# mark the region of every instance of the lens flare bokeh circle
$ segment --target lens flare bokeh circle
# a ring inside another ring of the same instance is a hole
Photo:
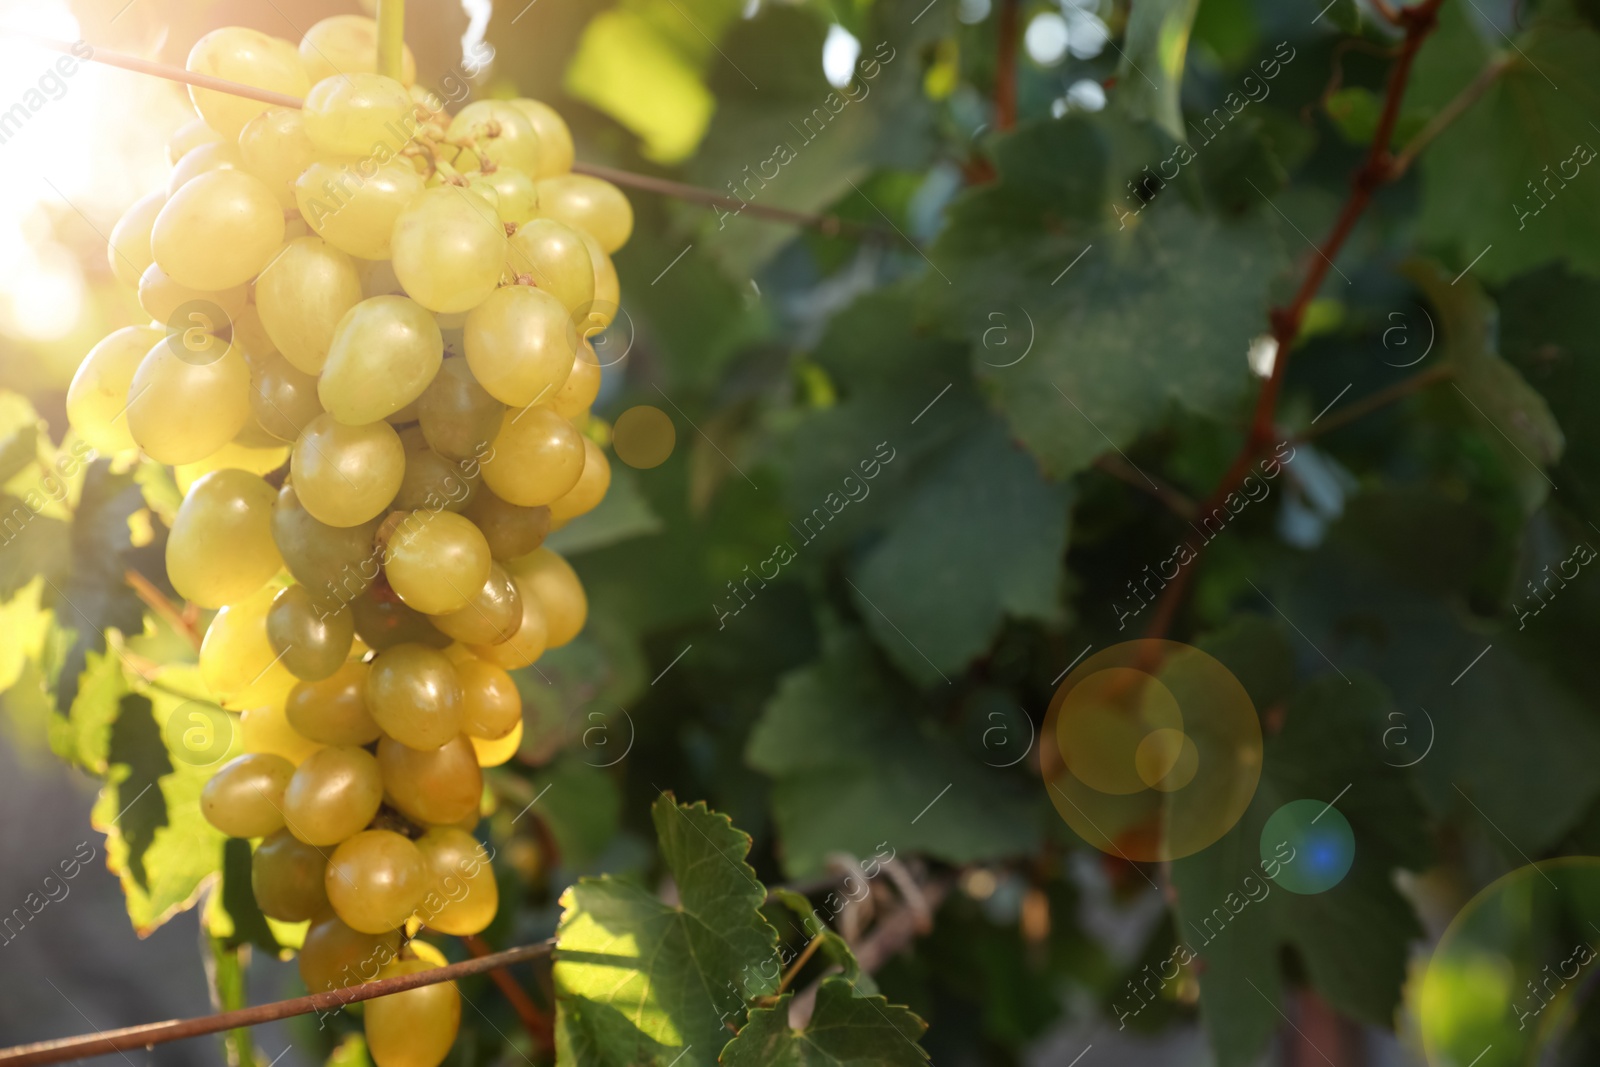
[[[1354,833],[1346,817],[1330,804],[1316,799],[1301,799],[1284,804],[1268,818],[1261,833],[1260,846],[1263,863],[1275,856],[1282,843],[1292,846],[1294,858],[1282,866],[1274,880],[1279,887],[1296,894],[1315,895],[1333,888],[1343,880],[1354,862],[1355,850]]]
[[[1188,856],[1212,844],[1236,824],[1255,794],[1262,766],[1262,737],[1257,712],[1243,687],[1221,662],[1191,646],[1163,640],[1139,640],[1107,648],[1078,665],[1057,688],[1042,732],[1041,769],[1053,805],[1078,836],[1105,853],[1138,862],[1157,862]]]

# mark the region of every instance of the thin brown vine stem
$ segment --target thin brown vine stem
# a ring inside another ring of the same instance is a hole
[[[1272,310],[1270,317],[1276,353],[1272,369],[1258,396],[1247,437],[1220,482],[1198,509],[1201,516],[1212,513],[1240,485],[1261,452],[1276,433],[1276,409],[1292,347],[1299,334],[1306,310],[1377,189],[1393,178],[1389,148],[1416,55],[1437,24],[1437,14],[1444,0],[1424,0],[1395,12],[1406,33],[1389,76],[1382,111],[1367,154],[1351,180],[1351,191],[1328,235],[1319,246],[1290,304]],[[1195,567],[1182,568],[1160,593],[1146,635],[1151,638],[1163,638],[1170,629]]]
[[[1390,170],[1390,180],[1396,180],[1407,171],[1422,150],[1436,138],[1480,98],[1505,71],[1516,63],[1515,54],[1508,53],[1489,63],[1473,80],[1418,132],[1414,135],[1394,158]]]
[[[573,172],[602,178],[614,184],[653,193],[715,209],[721,209],[736,217],[745,214],[770,222],[801,226],[818,230],[825,235],[896,241],[903,239],[891,230],[831,214],[822,215],[757,203],[685,183],[596,164],[573,163]],[[187,71],[177,67],[77,43],[67,42],[0,27],[0,34],[28,40],[45,48],[77,56],[78,58],[296,110],[304,105],[302,99],[240,83]]]
[[[503,966],[489,971],[489,976],[516,1013],[525,1030],[536,1043],[548,1051],[554,1049],[554,1034],[553,1023],[548,1014],[539,1007]],[[484,958],[493,954],[492,949],[477,935],[465,935],[460,939],[475,958]]]
[[[37,1043],[0,1050],[0,1067],[23,1067],[64,1062],[97,1055],[128,1051],[312,1013],[333,1011],[351,1004],[416,988],[480,974],[550,954],[555,946],[552,939],[425,971],[401,975],[341,989],[194,1018],[162,1022]]]
[[[1197,503],[1185,494],[1161,479],[1148,476],[1141,470],[1119,456],[1107,454],[1097,458],[1093,463],[1096,468],[1150,495],[1178,516],[1187,520],[1193,518],[1196,513]]]
[[[1291,438],[1293,444],[1309,441],[1346,425],[1423,389],[1453,378],[1457,372],[1453,366],[1441,364],[1368,395],[1353,402]]]
[[[1003,132],[1015,128],[1017,117],[1017,58],[1020,30],[1020,0],[1001,0],[996,26],[996,67],[994,93],[995,128]]]
[[[124,580],[144,604],[165,621],[180,635],[187,639],[198,652],[203,637],[187,617],[184,611],[180,609],[145,576],[136,570],[130,568],[124,572]]]

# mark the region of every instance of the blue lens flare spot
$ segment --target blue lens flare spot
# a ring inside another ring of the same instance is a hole
[[[1334,807],[1321,800],[1303,799],[1284,804],[1268,820],[1262,831],[1260,849],[1263,865],[1270,874],[1276,864],[1277,872],[1272,876],[1278,886],[1296,894],[1310,895],[1325,892],[1342,882],[1352,866],[1355,850],[1354,834],[1347,819]]]

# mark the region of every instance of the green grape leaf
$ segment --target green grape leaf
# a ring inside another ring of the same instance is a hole
[[[772,904],[789,912],[803,925],[794,927],[792,919],[785,918],[773,923],[782,931],[785,922],[804,939],[822,938],[816,953],[842,972],[843,976],[858,992],[871,995],[879,992],[873,977],[862,970],[850,946],[840,934],[825,925],[822,917],[806,896],[783,886],[772,889]]]
[[[1113,1012],[1123,1024],[1140,1011],[1153,973],[1169,983],[1191,959],[1199,979],[1201,1012],[1219,1067],[1241,1067],[1255,1063],[1283,1019],[1277,1002],[1284,986],[1279,973],[1280,950],[1287,946],[1297,954],[1312,985],[1342,1013],[1373,1025],[1388,1026],[1401,997],[1410,941],[1422,934],[1421,926],[1392,881],[1395,868],[1421,870],[1429,860],[1430,841],[1419,804],[1404,773],[1385,765],[1380,741],[1391,705],[1385,688],[1364,674],[1323,675],[1287,703],[1282,732],[1266,739],[1261,783],[1251,804],[1234,828],[1207,850],[1172,863],[1177,945],[1137,986],[1132,981],[1113,998]],[[1319,894],[1295,894],[1267,877],[1267,859],[1283,860],[1285,869],[1313,859],[1263,840],[1265,822],[1282,806],[1297,799],[1333,803],[1354,833],[1354,862],[1343,880]],[[1237,639],[1216,648],[1223,656]]]
[[[1539,17],[1509,45],[1498,29],[1473,25],[1479,21],[1471,5],[1444,5],[1439,32],[1420,53],[1408,105],[1437,113],[1491,63],[1504,64],[1488,89],[1431,143],[1419,159],[1424,194],[1418,229],[1423,240],[1452,253],[1451,262],[1485,279],[1500,281],[1551,260],[1565,260],[1573,269],[1600,275],[1600,177],[1593,166],[1600,137],[1591,119],[1600,112],[1600,37],[1563,3],[1541,5]]]
[[[1518,480],[1525,508],[1530,512],[1542,503],[1552,483],[1543,469],[1557,464],[1565,447],[1565,438],[1544,397],[1528,384],[1516,367],[1502,359],[1496,349],[1496,309],[1473,279],[1461,278],[1452,283],[1439,267],[1422,261],[1410,261],[1402,270],[1419,286],[1440,313],[1439,331],[1444,357],[1456,370],[1451,386],[1463,402],[1469,422],[1478,426]]]
[[[934,276],[925,279],[925,297],[971,339],[977,367],[1013,428],[1053,477],[1071,476],[1105,452],[1124,447],[1161,423],[1176,404],[1208,416],[1227,413],[1250,381],[1245,357],[1252,338],[1266,332],[1267,284],[1285,263],[1265,206],[1238,223],[1195,214],[1169,189],[1148,206],[1115,189],[1110,160],[1130,157],[1157,160],[1171,155],[1151,139],[1103,118],[1070,118],[1022,128],[999,145],[1000,182],[965,194],[952,209],[951,224],[929,255],[954,285]]]
[[[39,426],[35,424],[17,428],[0,437],[0,484],[7,483],[35,462],[39,452]]]
[[[819,987],[814,1015],[802,1031],[791,1030],[787,1022],[792,994],[785,994],[771,1007],[753,1010],[748,1023],[727,1046],[721,1061],[722,1067],[852,1067],[866,1063],[881,1067],[920,1067],[930,1059],[917,1043],[927,1026],[912,1010],[888,1003],[882,996],[859,996],[849,980],[836,977],[824,980]]]
[[[897,853],[919,853],[961,864],[1026,853],[1039,839],[1038,807],[1029,803],[1005,776],[984,767],[928,722],[918,720],[919,699],[878,666],[872,652],[853,631],[830,634],[821,660],[784,676],[750,738],[745,756],[750,765],[774,778],[772,803],[785,869],[793,877],[809,876],[824,870],[829,853],[841,851],[860,857],[871,855],[886,844]]]
[[[1189,38],[1200,0],[1145,0],[1134,5],[1129,15],[1118,73],[1117,104],[1134,119],[1153,121],[1177,141],[1186,137],[1180,103],[1180,93]]]
[[[726,1022],[739,1020],[747,998],[775,994],[779,979],[776,931],[760,915],[766,891],[746,861],[751,839],[702,803],[681,806],[665,793],[651,807],[662,856],[676,883],[678,904],[669,904],[640,886],[610,876],[581,880],[564,893],[553,975],[558,1000],[557,1050],[560,1061],[580,1067],[669,1067],[712,1067],[728,1037]]]
[[[856,567],[854,587],[861,616],[883,650],[910,677],[926,685],[946,679],[988,648],[1006,616],[1058,621],[1070,502],[1067,488],[1044,481],[1032,456],[1013,446],[998,423],[991,423],[955,446],[942,462],[931,464],[910,501]]]

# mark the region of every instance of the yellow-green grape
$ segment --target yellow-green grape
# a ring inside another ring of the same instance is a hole
[[[480,457],[485,453],[500,429],[505,407],[479,384],[464,358],[452,357],[444,360],[435,378],[419,399],[417,409],[421,432],[427,443],[436,453],[454,460]]]
[[[503,222],[520,225],[534,218],[537,210],[537,192],[533,179],[522,171],[502,166],[489,173],[473,172],[466,176],[469,190],[476,192],[492,204]]]
[[[418,644],[401,644],[380,652],[372,662],[366,688],[367,707],[384,732],[402,744],[421,750],[437,749],[460,733],[462,691],[453,663],[443,652]]]
[[[239,442],[247,434],[242,430],[239,437],[205,459],[194,463],[176,466],[173,470],[175,482],[180,493],[185,493],[198,479],[211,472],[224,469],[241,469],[253,474],[264,475],[280,469],[289,458],[289,448],[281,442],[273,442],[276,447],[254,448]]]
[[[189,53],[186,66],[190,72],[208,75],[296,97],[303,97],[310,86],[294,44],[247,28],[235,26],[214,30],[199,39]],[[196,110],[211,128],[228,141],[235,140],[245,125],[269,106],[265,103],[223,92],[190,86],[189,93]]]
[[[488,851],[471,833],[455,827],[435,826],[416,841],[434,878],[433,890],[424,900],[420,914],[425,925],[431,929],[456,936],[465,936],[481,932],[492,922],[498,909],[498,890]],[[473,756],[471,747],[466,745],[469,758]],[[474,771],[479,770],[474,758]]]
[[[523,591],[530,591],[539,604],[546,623],[547,649],[560,647],[571,641],[582,629],[587,617],[587,599],[580,580],[568,562],[549,548],[541,548],[527,557],[513,562],[511,569]]]
[[[460,995],[453,982],[440,982],[374,999],[365,1004],[363,1022],[367,1048],[375,1067],[438,1067],[449,1053],[459,1029],[461,1011]],[[379,978],[391,978],[433,969],[437,964],[419,959],[395,960],[382,969]]]
[[[463,690],[463,730],[469,737],[487,740],[502,739],[522,723],[523,703],[515,682],[507,671],[496,665],[473,657],[455,665]],[[520,624],[520,594],[518,604]]]
[[[412,118],[413,105],[407,89],[399,82],[375,73],[353,72],[332,75],[314,84],[305,100],[303,110],[305,133],[318,151],[327,155],[364,156],[398,153],[412,138],[417,125]]]
[[[602,377],[599,361],[591,345],[586,341],[581,344],[566,380],[547,405],[556,413],[567,420],[576,420],[586,415],[598,394]]]
[[[250,280],[269,264],[283,242],[285,230],[282,209],[271,189],[262,180],[243,170],[219,170],[201,174],[176,191],[161,209],[152,228],[151,245],[155,261],[178,283],[200,291],[227,290]]]
[[[512,167],[530,176],[538,173],[540,162],[540,142],[532,124],[523,112],[508,102],[497,100],[480,100],[467,105],[451,121],[447,133],[453,141],[473,141],[472,154],[480,161],[488,159],[498,167]]]
[[[552,521],[558,527],[581,515],[588,513],[600,504],[610,485],[611,471],[603,450],[586,436],[583,441],[586,456],[583,469],[578,482],[567,494],[549,505]]]
[[[506,240],[504,228],[493,207],[480,196],[458,186],[446,185],[425,190],[408,204],[395,220],[392,237],[391,268],[409,296],[427,309],[444,314],[468,311],[483,302],[497,287],[505,257]]]
[[[220,291],[200,291],[178,284],[165,273],[158,264],[152,263],[141,277],[138,288],[138,298],[141,307],[151,319],[164,325],[170,330],[186,330],[194,328],[206,333],[216,333],[231,328],[236,318],[245,308],[249,297],[249,286],[243,285]]]
[[[256,282],[255,297],[262,324],[284,358],[306,374],[321,374],[339,323],[362,299],[360,278],[354,259],[316,235],[291,240]]]
[[[289,724],[295,731],[308,739],[327,745],[367,745],[381,737],[381,729],[368,711],[365,702],[365,687],[370,666],[359,660],[349,660],[333,675],[323,680],[299,683],[290,691],[285,704],[285,714]]]
[[[404,449],[394,429],[382,421],[359,426],[346,425],[327,413],[312,421],[294,447],[291,462],[291,477],[302,506],[317,520],[331,526],[348,527],[361,525],[382,514],[397,492],[404,474]]]
[[[474,499],[480,489],[481,477],[477,462],[469,460],[457,462],[440,455],[430,448],[418,427],[409,427],[401,435],[406,452],[406,470],[402,484],[391,506],[396,511],[459,512]]]
[[[272,518],[277,491],[259,476],[240,469],[223,469],[207,474],[193,484],[176,513],[166,547],[166,568],[169,581],[181,597],[200,607],[214,609],[241,602],[259,591],[281,569],[283,561],[272,534]]]
[[[469,738],[481,767],[486,768],[499,766],[509,761],[520,749],[524,731],[524,724],[519,719],[510,733],[503,737],[494,739],[486,739],[473,736]]]
[[[465,736],[458,735],[438,748],[419,751],[388,737],[379,742],[377,761],[382,773],[383,792],[393,806],[418,823],[443,825],[455,823],[478,809],[483,789],[483,779],[473,749]]]
[[[359,932],[375,934],[400,928],[420,902],[429,887],[428,869],[420,852],[412,842],[398,833],[382,829],[362,831],[343,841],[332,853],[325,876],[325,890],[335,913],[347,925]]]
[[[156,343],[141,362],[129,386],[127,420],[129,433],[145,452],[160,463],[175,465],[197,462],[217,452],[241,431],[250,419],[250,376],[248,366],[239,350],[209,335],[202,338],[176,333]]]
[[[399,411],[422,395],[441,367],[443,344],[438,324],[426,308],[403,296],[379,296],[364,300],[352,307],[337,324],[317,389],[324,408],[339,421],[354,425],[375,422]]]
[[[151,247],[151,234],[156,219],[167,200],[165,190],[159,190],[150,193],[135,202],[125,211],[112,230],[108,243],[108,261],[116,277],[124,283],[136,288],[143,273],[155,259]]]
[[[168,178],[167,191],[169,196],[194,178],[202,174],[217,170],[245,169],[243,157],[236,145],[228,142],[217,142],[200,145],[185,155],[173,169]]]
[[[286,790],[295,772],[294,765],[282,757],[266,754],[246,754],[229,761],[201,789],[201,809],[203,816],[217,829],[230,837],[243,838],[263,837],[284,827],[283,803]]]
[[[251,882],[254,897],[262,912],[270,918],[292,923],[313,919],[328,908],[324,882],[327,859],[322,851],[297,839],[285,829],[267,836],[256,848],[252,859]]]
[[[272,526],[274,539],[289,571],[324,606],[336,607],[350,603],[362,595],[377,577],[381,569],[381,555],[374,546],[379,523],[375,520],[347,527],[336,527],[320,522],[304,508],[293,484],[280,489],[273,513]]]
[[[586,231],[579,230],[594,269],[594,295],[587,307],[578,309],[584,314],[578,332],[586,340],[605,330],[611,323],[620,308],[620,285],[614,262],[595,238]]]
[[[126,414],[131,383],[145,356],[154,345],[163,339],[162,331],[154,327],[131,326],[116,330],[94,346],[77,369],[68,388],[66,406],[69,421],[85,442],[98,451],[111,453],[132,450],[137,447],[129,430]],[[496,416],[495,429],[500,424]]]
[[[378,760],[363,748],[351,746],[332,746],[323,748],[306,758],[295,771],[283,795],[283,818],[285,826],[299,840],[314,846],[332,846],[351,837],[368,826],[383,802],[384,784]]]
[[[584,174],[565,174],[540,180],[537,184],[540,216],[554,219],[593,235],[606,253],[615,253],[627,242],[633,227],[633,214],[631,205],[619,188],[604,179]]]
[[[337,917],[331,915],[311,923],[297,957],[297,966],[303,982],[314,993],[347,988],[375,980],[385,965],[397,958],[400,936],[396,931],[369,934],[353,930]]]
[[[489,491],[480,491],[462,513],[482,531],[490,547],[492,557],[498,561],[512,560],[530,553],[542,544],[552,525],[548,507],[522,507],[508,503]]]
[[[195,118],[181,126],[167,140],[167,157],[169,165],[175,165],[192,150],[205,144],[223,141],[223,137],[204,122],[202,118]]]
[[[473,652],[481,659],[508,671],[516,670],[534,663],[545,651],[547,643],[547,627],[542,606],[529,585],[522,579],[513,575],[517,584],[522,606],[522,620],[515,634],[508,640],[495,645],[473,646]]]
[[[483,477],[488,488],[507,502],[526,507],[548,505],[561,498],[578,483],[585,460],[582,435],[565,419],[547,407],[536,407],[508,413],[490,454],[482,464]]]
[[[240,708],[254,707],[270,703],[293,686],[295,679],[282,664],[268,637],[265,621],[275,592],[270,587],[241,602],[224,607],[213,618],[203,639],[199,657],[201,678],[226,706]]]
[[[256,361],[253,369],[250,402],[251,411],[260,427],[279,442],[294,442],[323,411],[317,392],[317,378],[297,368],[280,354],[274,353]]]
[[[373,651],[382,652],[399,645],[414,644],[440,649],[447,647],[451,639],[433,627],[429,617],[405,605],[384,581],[350,604],[358,637]]]
[[[232,339],[233,343],[241,348],[247,359],[264,359],[268,357],[280,355],[279,350],[267,334],[262,324],[255,303],[248,303],[234,319]]]
[[[292,585],[280,591],[268,612],[267,625],[269,640],[286,668],[301,681],[316,681],[328,678],[338,671],[350,654],[354,637],[353,616],[347,608],[319,603],[303,585]]]
[[[252,409],[252,413],[245,426],[233,440],[228,447],[236,447],[250,451],[267,450],[276,450],[286,447],[286,443],[266,431],[255,418]],[[220,464],[212,469],[223,469],[231,465]]]
[[[547,218],[538,218],[521,225],[508,241],[507,269],[512,275],[529,277],[538,289],[555,297],[569,314],[569,323],[574,313],[587,311],[595,296],[596,271],[582,235],[567,225]]]
[[[453,612],[435,614],[432,620],[434,626],[444,633],[467,645],[493,645],[509,639],[520,625],[522,613],[519,592],[509,573],[498,564],[492,564],[487,579],[464,606]]]
[[[568,310],[552,292],[524,285],[501,287],[468,314],[463,333],[464,356],[473,376],[492,397],[515,408],[551,401],[573,369],[574,332]]]
[[[382,162],[375,160],[346,161],[320,160],[310,165],[294,182],[296,206],[309,226],[336,248],[366,260],[389,260],[395,221],[407,204],[425,189],[424,180],[404,158]]]
[[[377,27],[374,19],[362,15],[348,14],[325,18],[307,29],[299,45],[299,53],[307,75],[313,85],[337,74],[374,73],[377,69]],[[415,60],[409,45],[402,45],[401,81],[408,87],[415,81]]]
[[[297,109],[273,107],[252,119],[239,134],[238,147],[243,167],[266,184],[273,192],[281,207],[287,210],[295,210],[294,182],[315,159],[314,149],[306,133],[301,112]]]
[[[479,594],[489,576],[492,562],[487,541],[470,521],[452,512],[413,512],[392,535],[386,547],[384,566],[388,583],[407,605],[425,614],[440,615],[461,610]]]
[[[570,172],[574,159],[574,144],[568,125],[554,109],[540,101],[527,98],[518,98],[506,102],[522,113],[534,128],[540,147],[538,171],[528,173],[536,179],[548,178]]]
[[[259,704],[245,709],[240,713],[240,726],[245,752],[277,755],[297,765],[323,746],[298,734],[288,723],[282,707],[276,704]]]

